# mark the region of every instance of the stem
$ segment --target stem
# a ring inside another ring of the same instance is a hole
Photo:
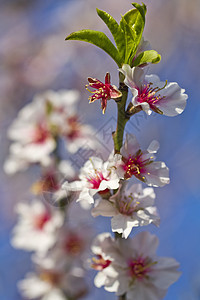
[[[123,138],[125,126],[130,117],[126,114],[126,102],[128,94],[128,88],[124,83],[124,76],[120,71],[119,76],[119,90],[121,91],[122,95],[120,99],[118,99],[117,104],[118,108],[117,125],[116,131],[113,134],[114,147],[115,153],[119,153],[123,143]],[[122,239],[122,234],[115,233],[115,239]],[[126,294],[119,296],[118,300],[126,300]]]
[[[119,76],[119,90],[121,91],[122,95],[118,100],[117,103],[118,109],[117,126],[116,130],[113,134],[113,138],[114,144],[115,153],[119,153],[123,143],[123,137],[125,126],[129,118],[125,112],[126,103],[128,92],[128,88],[124,83],[124,76],[120,71]]]

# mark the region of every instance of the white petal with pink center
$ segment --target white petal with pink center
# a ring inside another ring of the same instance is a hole
[[[90,226],[80,222],[78,226],[71,226],[67,223],[61,228],[57,234],[56,239],[56,244],[49,250],[47,254],[41,253],[37,253],[32,257],[34,262],[41,266],[41,262],[43,267],[50,268],[55,268],[55,261],[57,265],[58,263],[57,261],[61,262],[65,262],[66,266],[70,267],[75,266],[80,266],[84,264],[88,257],[91,244],[94,234],[92,229]]]
[[[163,114],[167,116],[175,116],[182,113],[185,108],[188,95],[186,94],[184,89],[180,88],[176,82],[171,82],[169,83],[160,81],[159,77],[156,75],[146,75],[146,70],[138,67],[134,67],[132,68],[128,65],[124,64],[120,70],[124,74],[125,78],[124,83],[130,88],[133,95],[132,102],[133,106],[141,106],[144,111],[149,115],[152,113],[152,110],[158,113]]]
[[[165,163],[158,161],[154,161],[155,159],[154,153],[156,153],[159,147],[159,144],[156,140],[152,141],[147,150],[143,151],[141,150],[138,142],[135,136],[131,134],[127,134],[125,142],[120,151],[123,158],[123,164],[118,168],[120,176],[124,172],[123,178],[128,179],[134,176],[138,179],[144,182],[150,186],[160,187],[165,185],[169,183],[169,170]]]
[[[91,267],[96,270],[99,271],[96,276],[94,280],[94,282],[95,286],[100,287],[106,285],[106,286],[110,284],[110,280],[113,284],[113,278],[117,277],[119,273],[115,271],[112,266],[112,257],[116,250],[115,242],[111,236],[110,233],[102,233],[97,236],[93,241],[91,248],[92,252],[96,255],[92,259],[91,263]]]
[[[132,185],[128,190],[127,188],[127,184],[124,184],[124,186],[121,185],[117,193],[111,196],[109,200],[100,200],[92,210],[92,215],[95,217],[100,215],[112,217],[111,222],[112,231],[117,233],[122,234],[122,237],[127,238],[131,232],[133,227],[148,225],[152,223],[158,226],[160,221],[156,207],[154,206],[155,194],[153,188],[148,188],[142,189],[142,184],[136,184]]]
[[[65,182],[62,187],[68,192],[69,191],[79,192],[78,196],[77,201],[86,201],[90,203],[94,203],[94,199],[93,197],[96,193],[110,189],[117,189],[119,186],[119,178],[113,165],[110,161],[105,162],[101,159],[97,157],[91,157],[84,165],[81,169],[79,174],[80,181],[75,181],[71,183]]]
[[[82,147],[86,146],[96,150],[96,140],[94,139],[95,133],[91,126],[85,124],[81,124],[77,112],[77,102],[80,94],[74,90],[61,90],[57,92],[50,90],[42,94],[39,94],[34,97],[32,102],[20,110],[17,117],[11,125],[8,131],[8,136],[13,142],[10,147],[10,155],[6,161],[4,168],[5,172],[12,174],[22,169],[23,170],[33,163],[39,163],[44,166],[51,164],[51,158],[50,154],[56,149],[56,137],[63,137],[66,143],[66,147],[69,152],[74,153]]]
[[[158,244],[158,240],[156,236],[146,232],[141,232],[132,239],[119,239],[115,241],[112,241],[112,247],[105,247],[105,243],[103,239],[98,245],[101,249],[101,257],[109,257],[110,263],[109,265],[104,264],[104,268],[98,271],[104,275],[98,276],[100,281],[96,283],[98,287],[103,285],[106,290],[111,292],[115,292],[117,296],[126,294],[126,299],[130,300],[134,299],[138,300],[142,299],[147,300],[158,300],[163,299],[170,285],[174,283],[179,278],[180,273],[177,269],[179,265],[174,258],[157,257],[156,252]],[[113,270],[113,274],[110,272],[106,273],[106,269],[112,268]]]
[[[21,169],[25,169],[27,167],[32,163],[40,163],[43,165],[47,165],[51,162],[49,154],[52,153],[56,146],[55,141],[50,131],[46,118],[46,114],[45,107],[44,103],[40,102],[33,101],[33,102],[24,107],[19,113],[18,116],[11,125],[8,131],[8,136],[13,142],[10,147],[10,156],[5,163],[4,170],[13,173]]]
[[[87,147],[95,148],[96,144],[94,137],[95,133],[91,126],[81,123],[77,114],[77,106],[80,95],[78,91],[74,90],[62,90],[56,91],[50,90],[42,94],[37,96],[37,101],[42,101],[48,103],[50,108],[50,112],[48,116],[50,123],[54,126],[61,136],[63,136],[65,141],[65,145],[67,149],[70,153],[74,153],[78,151],[82,147],[87,145]]]
[[[14,228],[12,237],[11,242],[13,247],[23,249],[29,251],[33,251],[45,253],[47,251],[53,246],[56,240],[57,230],[62,226],[63,222],[63,214],[58,210],[54,210],[53,212],[38,199],[34,199],[30,204],[26,203],[18,203],[16,208],[19,218],[18,222]]]

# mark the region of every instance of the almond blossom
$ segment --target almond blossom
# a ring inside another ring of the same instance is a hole
[[[10,155],[6,162],[5,161],[4,170],[8,173],[13,174],[20,170],[25,170],[30,164],[39,163],[43,166],[47,166],[51,164],[52,157],[50,156],[56,148],[58,138],[63,138],[65,142],[66,148],[69,152],[74,153],[79,149],[86,145],[95,148],[96,144],[92,127],[86,124],[82,124],[77,113],[77,102],[79,98],[79,93],[74,90],[65,90],[55,91],[49,90],[41,94],[36,95],[31,103],[25,106],[19,113],[15,121],[11,125],[8,131],[8,136],[13,142],[10,147]]]
[[[122,94],[116,87],[116,86],[110,84],[110,73],[106,73],[105,79],[105,83],[104,83],[99,80],[98,79],[89,77],[88,79],[89,83],[89,85],[86,85],[87,90],[93,94],[89,99],[90,103],[94,102],[96,100],[101,99],[101,106],[103,114],[104,114],[107,106],[107,100],[114,99],[118,98],[122,96]],[[92,91],[94,92],[92,92],[87,88],[88,86],[96,90]]]
[[[63,224],[63,214],[58,210],[51,211],[50,208],[45,205],[39,199],[35,199],[30,203],[18,203],[16,207],[17,212],[19,217],[18,222],[14,228],[12,237],[11,242],[13,247],[30,251],[34,251],[44,253],[50,249],[54,244],[56,240],[57,231]]]
[[[86,124],[81,124],[79,116],[77,113],[77,109],[78,103],[80,96],[79,92],[75,90],[61,90],[55,91],[51,90],[47,90],[45,93],[37,95],[35,98],[35,101],[43,102],[46,108],[47,116],[49,124],[50,125],[52,134],[58,135],[64,139],[66,148],[69,152],[74,153],[80,148],[87,143],[91,147],[95,147],[95,142],[93,138],[94,134],[92,127]]]
[[[19,112],[17,119],[13,122],[8,131],[8,136],[13,142],[10,147],[10,156],[6,162],[4,168],[8,173],[14,173],[22,168],[23,170],[27,167],[32,163],[40,163],[45,166],[50,163],[50,155],[56,147],[56,143],[54,138],[48,125],[46,118],[46,114],[45,107],[43,103],[38,101],[34,101],[26,106]]]
[[[81,268],[76,268],[66,269],[64,263],[56,265],[52,268],[40,267],[40,270],[36,273],[27,273],[26,278],[18,282],[18,287],[22,295],[27,299],[55,300],[67,300],[74,299],[76,300],[81,298],[87,294],[88,288],[83,277],[84,273]]]
[[[127,188],[127,183],[122,186],[121,184],[116,194],[110,197],[109,200],[101,199],[97,204],[92,210],[92,215],[95,217],[99,215],[105,216],[112,217],[111,222],[112,231],[117,233],[122,234],[122,237],[127,238],[131,232],[133,227],[143,226],[152,223],[158,226],[160,221],[156,207],[154,206],[155,194],[153,188],[148,188],[142,189],[142,184],[136,184],[132,185],[128,190]]]
[[[49,253],[44,253],[38,252],[32,257],[33,261],[39,265],[41,265],[41,260],[44,266],[53,268],[56,261],[65,262],[66,266],[69,268],[76,266],[82,266],[85,262],[88,255],[92,239],[94,234],[92,229],[87,224],[83,223],[79,223],[79,226],[71,226],[67,221],[56,235],[56,242],[52,248],[47,252]]]
[[[112,254],[112,251],[114,255],[116,251],[116,247],[115,242],[112,238],[110,234],[111,233],[102,233],[98,235],[97,235],[95,239],[93,241],[91,248],[92,252],[96,255],[92,258],[91,263],[91,268],[95,269],[95,270],[99,271],[95,277],[94,282],[95,286],[100,287],[102,286],[110,283],[110,281],[113,282],[118,274],[112,266],[112,261],[114,260],[114,256],[110,255],[110,253],[108,253],[108,249]]]
[[[167,116],[175,116],[182,113],[186,105],[186,101],[188,97],[184,89],[180,88],[176,82],[171,82],[169,83],[160,81],[159,77],[153,74],[151,75],[146,75],[146,70],[139,67],[135,67],[131,68],[128,64],[124,64],[120,70],[124,74],[125,78],[124,82],[130,89],[133,95],[132,101],[133,107],[140,106],[149,116],[154,110],[154,112],[166,115]]]
[[[60,206],[61,204],[66,205],[70,203],[73,199],[72,200],[70,193],[68,196],[66,193],[62,188],[62,184],[66,179],[71,180],[75,179],[76,177],[76,173],[70,162],[66,160],[62,160],[58,163],[54,158],[54,160],[52,159],[51,163],[49,166],[42,168],[42,174],[40,180],[37,181],[32,185],[31,190],[34,195],[42,195],[45,200],[49,203],[54,206]]]
[[[158,161],[154,161],[155,159],[154,153],[156,153],[159,147],[158,141],[152,141],[147,150],[143,151],[140,149],[140,145],[137,141],[135,136],[131,134],[127,134],[125,142],[120,151],[122,157],[123,163],[118,169],[121,175],[124,179],[128,179],[134,176],[138,179],[144,182],[150,186],[161,187],[169,183],[169,170],[165,163]]]
[[[126,294],[126,300],[133,300],[131,299],[140,300],[140,299],[147,300],[158,300],[163,299],[170,285],[174,283],[179,278],[180,273],[177,269],[179,265],[174,258],[158,257],[156,254],[156,250],[158,246],[158,237],[147,232],[141,232],[132,239],[119,239],[115,241],[108,234],[104,234],[97,237],[92,246],[92,250],[95,255],[99,252],[104,261],[101,268],[94,267],[99,271],[94,282],[97,287],[104,286],[105,290],[111,292],[115,292],[117,296]]]
[[[80,171],[79,178],[81,180],[68,183],[70,182],[64,182],[63,187],[67,192],[71,191],[78,192],[77,201],[85,201],[91,204],[94,203],[94,195],[98,193],[106,193],[110,189],[117,189],[119,186],[119,181],[120,179],[118,175],[114,166],[115,162],[115,155],[113,158],[111,154],[107,162],[103,162],[102,158],[96,157],[91,157],[83,166]]]

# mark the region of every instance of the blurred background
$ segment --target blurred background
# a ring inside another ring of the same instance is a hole
[[[189,96],[187,107],[183,114],[174,118],[170,118],[154,114],[148,118],[142,112],[130,121],[127,131],[135,134],[144,148],[155,138],[160,142],[160,150],[157,159],[165,161],[170,170],[171,184],[166,187],[156,189],[157,203],[161,218],[161,224],[159,229],[150,226],[146,229],[156,234],[160,239],[158,254],[162,256],[171,256],[180,262],[182,275],[178,282],[171,286],[165,300],[195,300],[200,299],[200,184],[199,180],[200,158],[200,102],[199,98],[200,78],[200,61],[199,57],[200,45],[200,20],[199,16],[200,0],[146,0],[147,8],[146,25],[144,37],[151,42],[152,47],[162,55],[162,59],[159,65],[152,66],[150,71],[158,74],[162,80],[175,81],[184,88]],[[131,8],[131,0],[123,0],[0,0],[0,125],[1,129],[0,140],[1,147],[0,162],[2,167],[8,152],[9,142],[6,135],[7,129],[21,108],[30,101],[35,93],[42,92],[48,89],[68,89],[77,88],[81,93],[81,101],[79,105],[82,121],[93,125],[96,131],[101,133],[103,127],[114,131],[116,109],[114,101],[110,101],[105,115],[102,115],[99,103],[88,105],[88,94],[84,87],[87,82],[87,76],[96,77],[103,81],[106,71],[111,73],[112,84],[118,85],[117,79],[118,75],[115,63],[102,51],[89,44],[74,41],[66,42],[65,37],[73,31],[81,29],[93,29],[102,31],[111,36],[101,20],[96,16],[96,7],[107,11],[119,21],[121,15]],[[26,199],[29,187],[36,178],[34,169],[9,177],[1,171],[0,176],[0,195],[1,199],[0,220],[0,300],[18,300],[22,299],[16,288],[16,282],[24,277],[26,272],[31,269],[30,255],[25,252],[13,249],[9,241],[11,231],[16,221],[14,207],[17,202]],[[115,296],[102,290],[94,289],[84,300],[115,299]],[[98,217],[95,224],[97,232],[110,231],[109,223]],[[107,145],[112,149],[112,142],[108,135]]]

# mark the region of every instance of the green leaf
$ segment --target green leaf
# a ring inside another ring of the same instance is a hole
[[[144,24],[145,22],[145,18],[146,10],[146,6],[143,2],[142,5],[140,5],[137,3],[132,3],[132,4],[140,13],[143,19]]]
[[[161,59],[161,55],[156,52],[158,51],[152,50],[149,50],[145,51],[139,54],[135,60],[134,59],[133,66],[138,66],[148,63],[159,63]]]
[[[136,3],[132,3],[132,5],[136,7],[137,11],[137,13],[135,17],[133,27],[135,31],[136,35],[135,44],[136,44],[136,48],[135,52],[136,52],[136,51],[138,47],[142,37],[145,24],[145,21],[146,7],[143,3],[143,5],[140,5]],[[134,52],[134,56],[135,54]]]
[[[125,36],[125,57],[124,61],[125,65],[126,63],[130,64],[130,57],[135,48],[135,39],[136,37],[135,32],[127,23],[123,16],[122,17],[121,22],[121,26],[124,32]]]
[[[121,67],[122,63],[122,61],[119,53],[115,46],[113,44],[106,35],[102,32],[91,30],[82,30],[71,33],[69,36],[67,36],[65,40],[78,40],[88,42],[94,45],[95,45],[103,50],[112,57],[119,67]]]
[[[119,25],[113,17],[109,14],[108,13],[97,8],[97,12],[100,18],[102,19],[109,29],[115,41],[117,47],[122,58],[124,58],[125,49],[124,48],[125,39],[123,31]]]
[[[124,63],[129,63],[127,64],[132,65],[132,62],[135,55],[138,47],[141,40],[144,28],[145,22],[146,7],[144,4],[140,5],[136,3],[133,3],[133,6],[136,8],[129,11],[123,16],[122,17],[120,24],[120,26],[124,32],[125,36],[125,40],[126,52],[125,59]],[[128,49],[126,48],[129,47]]]
[[[130,10],[123,16],[129,26],[131,27],[133,26],[137,16],[137,9],[132,9]],[[121,26],[121,23],[120,24]]]

